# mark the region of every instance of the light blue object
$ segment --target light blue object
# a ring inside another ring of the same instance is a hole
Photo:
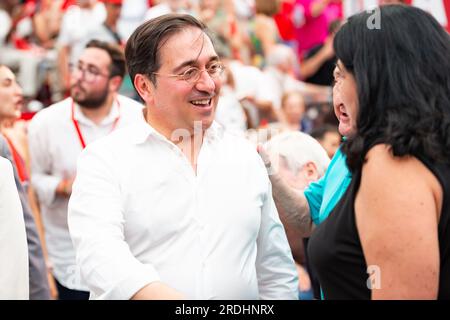
[[[332,159],[324,176],[316,182],[311,183],[304,191],[305,196],[309,204],[311,217],[314,224],[318,225],[325,220],[344,194],[348,187],[351,181],[351,174],[346,165],[346,157],[339,148]]]

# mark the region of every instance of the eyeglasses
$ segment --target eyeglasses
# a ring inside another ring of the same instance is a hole
[[[210,77],[215,79],[221,76],[225,68],[220,62],[215,62],[205,69],[202,70],[196,67],[191,67],[186,70],[180,74],[162,74],[154,72],[152,74],[169,77],[175,77],[181,80],[187,81],[190,84],[194,84],[200,79],[202,71],[206,71]]]
[[[70,64],[69,66],[71,75],[74,76],[74,75],[78,75],[81,73],[82,77],[85,81],[91,83],[96,81],[97,77],[108,77],[111,75],[101,73],[97,68],[90,66],[86,67],[82,67],[81,65]]]

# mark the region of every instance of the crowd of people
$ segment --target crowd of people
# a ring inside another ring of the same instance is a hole
[[[377,1],[375,7],[355,9],[350,0],[59,0],[4,0],[0,5],[0,153],[1,172],[1,240],[0,251],[11,259],[2,264],[0,298],[19,299],[378,299],[450,298],[450,140],[450,36],[440,22],[410,1]]]

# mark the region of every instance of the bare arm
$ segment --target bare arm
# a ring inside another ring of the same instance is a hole
[[[372,278],[372,299],[437,299],[439,276],[439,263],[438,220],[442,205],[442,189],[436,178],[420,161],[412,157],[394,157],[386,146],[378,145],[370,150],[363,168],[360,188],[355,201],[355,207],[357,227],[367,265],[376,271]]]
[[[273,110],[273,106],[271,101],[258,99],[252,96],[247,96],[242,99],[242,100],[246,100],[251,103],[255,106],[260,110],[264,112],[270,112]]]
[[[50,35],[47,28],[46,22],[42,13],[41,12],[36,14],[35,14],[32,19],[33,28],[35,35],[41,44],[45,45],[46,43],[50,41]]]
[[[308,237],[311,233],[313,229],[313,225],[310,214],[308,201],[302,192],[298,192],[287,185],[271,165],[269,157],[263,147],[260,144],[257,149],[269,171],[269,177],[272,184],[272,192],[275,203],[279,212],[280,218],[284,225],[290,229],[291,238],[301,238]]]
[[[281,178],[277,173],[269,175],[273,188],[273,194],[274,200],[279,210],[280,218],[285,225],[289,226],[292,235],[296,238],[302,238],[309,237],[313,230],[313,226],[310,214],[309,207],[307,200],[303,193],[290,188]]]
[[[311,6],[311,15],[314,19],[315,18],[322,14],[323,12],[326,8],[330,1],[331,0],[317,0],[313,2]]]
[[[183,300],[187,298],[179,292],[172,288],[161,282],[157,281],[158,282],[153,282],[147,285],[137,292],[130,300]]]
[[[307,83],[303,83],[303,88],[299,88],[299,90],[303,93],[305,97],[308,97],[311,101],[318,102],[327,102],[331,101],[331,91],[332,91],[331,87],[327,86],[318,85]]]
[[[69,69],[69,60],[70,50],[69,46],[66,45],[61,47],[58,50],[58,67],[60,74],[61,79],[64,90],[68,90],[70,86],[69,81],[70,74]]]
[[[258,14],[255,19],[255,33],[256,37],[260,40],[263,52],[266,58],[276,43],[276,29],[274,29],[274,23],[272,18],[268,17]]]
[[[312,56],[306,59],[304,59],[300,65],[300,74],[303,79],[307,78],[315,74],[326,61],[330,59],[334,56],[333,41],[333,37],[328,37],[324,44],[322,48],[320,48],[318,52]]]

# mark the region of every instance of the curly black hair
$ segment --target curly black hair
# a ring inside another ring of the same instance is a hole
[[[394,156],[420,156],[439,163],[450,164],[450,36],[431,15],[420,9],[403,5],[389,5],[378,8],[373,12],[363,12],[349,18],[336,35],[334,41],[334,47],[337,57],[349,72],[354,75],[357,86],[359,108],[356,126],[357,132],[346,140],[342,148],[347,157],[347,164],[351,172],[361,169],[367,153],[372,146],[378,143],[390,144]],[[379,15],[379,29],[370,24],[376,18],[375,13]]]

